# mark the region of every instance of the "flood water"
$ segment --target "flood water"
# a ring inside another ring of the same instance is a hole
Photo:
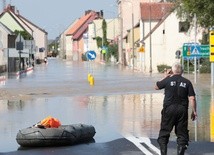
[[[16,135],[19,130],[31,126],[46,117],[50,115],[59,119],[62,124],[70,124],[81,123],[93,125],[96,129],[95,142],[105,142],[117,139],[129,135],[133,135],[137,137],[144,137],[157,138],[159,129],[163,97],[163,91],[156,91],[153,89],[155,81],[159,79],[163,75],[157,74],[149,75],[138,72],[133,73],[130,69],[124,70],[117,66],[107,66],[99,64],[95,65],[69,63],[61,60],[54,59],[49,61],[48,65],[43,64],[36,66],[34,72],[18,79],[10,77],[0,86],[3,88],[16,90],[18,95],[23,95],[30,96],[22,100],[12,97],[8,100],[0,100],[0,152],[8,152],[17,150],[19,146],[16,141]],[[191,141],[214,141],[214,109],[213,92],[210,84],[210,75],[197,75],[197,82],[194,86],[197,94],[198,110],[198,117],[197,122],[189,121],[190,137]],[[88,71],[92,72],[95,78],[95,86],[89,86],[87,79]],[[193,81],[193,75],[183,75]],[[173,132],[170,139],[175,140],[175,136]]]

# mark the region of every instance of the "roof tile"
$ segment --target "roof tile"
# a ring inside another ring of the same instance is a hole
[[[141,19],[144,20],[160,20],[168,13],[174,8],[174,4],[172,3],[158,3],[152,2],[154,3],[150,3],[146,2],[148,3],[141,3],[140,8],[141,6]]]
[[[74,27],[73,25],[69,31],[68,29],[67,35],[74,35],[72,34],[76,33],[76,30],[77,32],[79,28],[91,17],[92,13],[92,12],[89,13],[81,17],[74,25]]]

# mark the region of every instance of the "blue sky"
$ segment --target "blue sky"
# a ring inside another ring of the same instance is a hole
[[[19,10],[20,14],[38,26],[44,29],[48,32],[48,37],[49,39],[53,39],[56,37],[67,27],[76,19],[81,17],[87,9],[88,10],[93,10],[98,11],[103,10],[104,12],[104,18],[112,18],[117,16],[117,0],[6,0],[6,4],[10,4],[15,6],[17,10]],[[2,6],[2,0],[0,3],[1,3]]]

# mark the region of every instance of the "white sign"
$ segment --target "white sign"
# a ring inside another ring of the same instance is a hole
[[[14,48],[9,48],[9,57],[19,57],[19,51]],[[23,51],[22,49],[21,57],[23,57],[28,58],[29,56],[29,49],[24,49]]]
[[[20,32],[16,38],[16,42],[24,42],[24,38],[20,35]]]

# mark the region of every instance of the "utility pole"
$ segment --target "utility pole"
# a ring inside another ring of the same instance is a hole
[[[125,65],[125,59],[123,51],[123,19],[121,15],[120,18],[120,31],[121,29],[120,36],[120,49],[119,47],[120,51],[121,57],[121,62],[124,67]]]
[[[152,40],[151,27],[151,2],[150,0],[149,9],[149,33],[150,33],[149,37],[150,35],[149,39],[151,40],[149,40],[150,44],[150,68],[149,72],[152,73]]]
[[[196,47],[196,43],[197,29],[197,18],[195,13],[194,15],[194,22],[195,32],[195,36],[194,40],[195,44],[195,49]],[[196,55],[194,58],[194,83],[195,83],[198,81],[196,80],[197,76],[195,75],[197,75],[196,71],[197,73],[197,68]]]
[[[133,2],[132,5],[132,47],[133,59],[132,57],[133,65],[133,71],[134,69],[134,57],[135,59],[134,50],[134,19],[133,6]]]
[[[123,16],[122,7],[122,2],[121,0],[117,0],[117,3],[119,11],[118,18],[119,18],[119,22],[120,24],[119,25],[120,29],[119,27],[120,31],[120,35],[118,43],[118,48],[120,58],[119,56],[119,62],[121,62],[122,66],[125,66],[125,60],[123,50],[123,20],[122,16],[123,18],[122,14]]]
[[[129,42],[132,43],[132,58],[133,72],[134,70],[134,57],[135,59],[134,52],[134,10],[133,6],[134,8],[133,4],[134,6],[133,1],[129,0],[127,0],[123,2],[127,2],[131,4],[131,16],[132,24],[130,33],[132,30],[132,39],[130,40],[133,40]]]

